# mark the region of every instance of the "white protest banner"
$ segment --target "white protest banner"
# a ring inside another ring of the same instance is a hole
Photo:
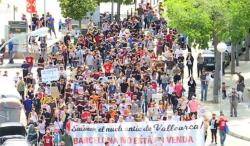
[[[157,145],[168,146],[204,146],[204,128],[202,118],[197,120],[184,122],[167,121],[134,122],[113,123],[101,124],[83,124],[79,123],[71,122],[70,127],[70,134],[73,139],[73,146],[103,146],[105,142],[109,142],[113,146],[113,145],[118,146],[153,146]]]
[[[59,76],[60,76],[58,68],[51,68],[42,70],[41,71],[42,82],[45,82],[43,83],[54,81],[59,80]]]

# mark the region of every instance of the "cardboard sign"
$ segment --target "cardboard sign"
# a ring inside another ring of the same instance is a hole
[[[42,82],[46,83],[50,83],[51,81],[55,81],[59,80],[60,75],[59,72],[58,68],[52,68],[48,69],[45,69],[41,71]]]

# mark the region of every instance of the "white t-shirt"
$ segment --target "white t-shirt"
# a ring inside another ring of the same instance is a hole
[[[45,122],[40,123],[38,125],[38,129],[41,134],[45,134]]]
[[[91,55],[87,55],[86,58],[86,64],[89,65],[94,65],[94,57]]]
[[[54,124],[54,128],[57,129],[63,129],[63,122],[61,121],[55,121]]]

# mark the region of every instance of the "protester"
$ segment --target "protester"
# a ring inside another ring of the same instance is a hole
[[[195,115],[196,119],[197,118],[198,110],[199,103],[194,95],[193,97],[192,95],[192,100],[189,101],[188,104],[190,111],[190,116]]]
[[[192,96],[196,96],[196,83],[193,77],[191,76],[189,79],[188,84],[189,88],[188,93],[188,98],[190,101]]]
[[[218,122],[219,122],[216,118],[216,114],[212,114],[212,120],[211,118],[209,123],[210,127],[212,140],[211,143],[213,143],[217,144],[217,134]]]
[[[203,70],[204,59],[201,54],[202,53],[199,53],[197,59],[197,73],[199,78],[201,74],[202,74]]]
[[[191,53],[192,52],[189,52],[187,57],[186,58],[187,64],[186,64],[188,68],[188,70],[189,78],[192,74],[193,76],[193,65],[194,59]]]
[[[206,101],[207,99],[208,85],[209,84],[208,75],[205,71],[203,71],[201,77],[200,75],[201,85],[201,101],[204,101],[202,100]]]
[[[45,135],[43,136],[43,140],[44,146],[53,146],[53,138],[50,134],[50,132],[51,131],[47,130]]]
[[[227,123],[228,121],[226,117],[225,117],[223,113],[222,112],[219,118],[218,124],[220,136],[220,140],[221,146],[225,146],[224,145],[226,139],[226,135],[228,131]]]
[[[227,89],[226,91],[227,87],[225,82],[222,82],[222,95],[223,93],[222,99],[226,99],[227,97]]]
[[[238,103],[240,102],[240,98],[238,93],[237,92],[235,88],[232,88],[232,91],[230,95],[229,94],[230,106],[230,116],[233,117],[233,116],[237,117],[237,111]]]
[[[15,42],[11,41],[9,42],[8,43],[8,52],[9,60],[9,64],[14,64],[14,58],[13,60],[14,56],[14,43]]]

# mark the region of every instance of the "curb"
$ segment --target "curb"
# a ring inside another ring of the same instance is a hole
[[[14,64],[10,65],[0,65],[0,69],[5,69],[16,68],[20,68],[21,66],[21,64]]]
[[[233,132],[229,131],[228,135],[229,135],[236,138],[243,140],[248,141],[250,142],[250,138],[245,136],[240,135]]]

